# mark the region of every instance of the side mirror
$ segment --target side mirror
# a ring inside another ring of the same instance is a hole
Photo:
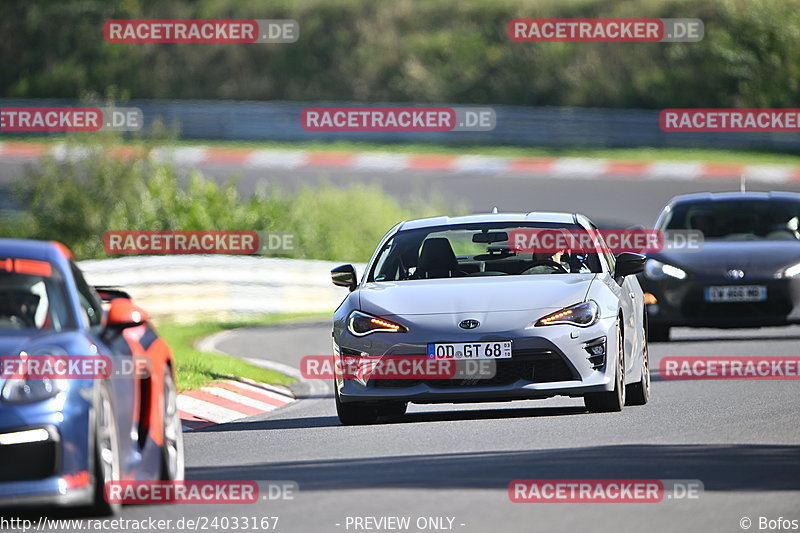
[[[120,330],[141,325],[145,323],[149,317],[145,311],[133,303],[130,299],[122,298],[117,298],[111,301],[107,316],[106,325],[108,329]]]
[[[616,256],[616,264],[614,274],[615,278],[621,278],[626,276],[641,273],[644,269],[644,264],[647,258],[644,255],[630,252],[622,252]]]
[[[333,284],[337,286],[346,287],[352,292],[357,287],[357,277],[355,268],[351,264],[347,264],[335,268],[331,270],[331,276]]]

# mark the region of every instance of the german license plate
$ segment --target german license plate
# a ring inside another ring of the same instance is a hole
[[[506,359],[512,357],[512,341],[495,341],[491,342],[455,343],[432,344],[428,344],[427,349],[427,354],[429,359]]]
[[[766,286],[758,285],[749,285],[745,286],[710,286],[705,288],[705,301],[710,302],[759,302],[767,300],[767,290]]]

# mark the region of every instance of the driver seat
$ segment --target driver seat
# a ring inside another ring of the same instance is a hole
[[[459,276],[460,272],[458,262],[448,238],[438,237],[425,240],[419,255],[418,265],[416,271],[416,277],[420,279],[447,278]]]

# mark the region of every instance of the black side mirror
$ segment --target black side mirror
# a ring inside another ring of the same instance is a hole
[[[645,262],[647,258],[644,255],[630,252],[622,252],[616,256],[616,264],[614,274],[615,278],[621,278],[630,275],[637,274],[643,271]]]
[[[337,286],[347,287],[351,291],[355,290],[357,283],[357,277],[355,268],[351,264],[347,264],[335,268],[331,270],[331,276],[333,284]]]

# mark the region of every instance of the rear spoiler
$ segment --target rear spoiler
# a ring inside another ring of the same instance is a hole
[[[122,290],[115,288],[111,287],[95,286],[94,288],[97,292],[105,304],[115,299],[120,298],[131,299],[130,295],[126,292]]]

